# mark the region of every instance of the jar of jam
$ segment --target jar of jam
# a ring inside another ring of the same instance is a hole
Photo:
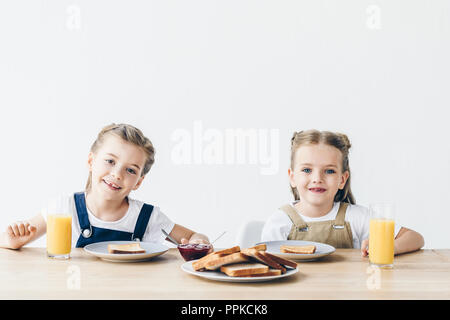
[[[211,248],[212,246],[209,244],[197,244],[190,243],[186,244],[180,244],[178,245],[178,249],[185,261],[189,261],[199,259],[206,255]]]

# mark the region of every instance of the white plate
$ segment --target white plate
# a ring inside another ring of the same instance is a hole
[[[283,258],[298,261],[312,261],[322,257],[326,256],[335,252],[335,248],[333,246],[326,244],[317,242],[296,240],[285,240],[281,241],[275,241],[261,242],[257,244],[266,244],[267,248],[267,252],[274,254]],[[303,254],[287,253],[283,253],[279,250],[281,245],[301,246],[314,245],[316,246],[316,251],[312,254]]]
[[[165,253],[169,248],[159,243],[153,242],[139,242],[142,249],[146,251],[145,253],[129,254],[113,254],[109,253],[107,248],[108,244],[123,244],[136,243],[133,241],[107,241],[105,242],[99,242],[90,244],[85,246],[84,249],[86,252],[102,259],[106,261],[117,262],[136,262],[145,261]]]
[[[273,280],[282,278],[290,276],[298,272],[298,266],[295,270],[288,267],[286,269],[286,273],[277,276],[255,277],[231,277],[219,271],[195,271],[192,266],[192,263],[196,260],[190,261],[184,263],[181,267],[182,270],[190,274],[211,280],[229,282],[242,282],[246,283],[251,282],[260,282]]]

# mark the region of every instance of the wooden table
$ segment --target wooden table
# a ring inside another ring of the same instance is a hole
[[[164,254],[150,261],[137,263],[116,263],[103,261],[86,253],[81,249],[73,249],[70,259],[63,261],[48,259],[45,254],[45,248],[24,248],[17,251],[0,248],[0,299],[187,299],[191,300],[204,299],[233,300],[288,299],[450,299],[450,250],[422,250],[412,253],[396,256],[394,270],[377,270],[369,267],[368,258],[362,258],[358,249],[339,249],[331,255],[314,262],[300,262],[298,274],[275,281],[259,283],[237,283],[217,282],[197,277],[183,272],[180,267],[184,262],[176,249],[171,249]]]

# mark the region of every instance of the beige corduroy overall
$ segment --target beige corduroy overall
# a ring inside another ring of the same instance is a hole
[[[311,222],[306,223],[292,205],[288,204],[281,207],[280,209],[286,213],[293,223],[293,225],[288,236],[288,240],[298,240],[313,241],[328,244],[336,248],[353,248],[353,240],[351,228],[349,222],[345,220],[345,215],[348,204],[349,203],[341,202],[335,220]]]

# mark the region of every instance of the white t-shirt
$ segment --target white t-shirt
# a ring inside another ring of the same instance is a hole
[[[89,221],[92,226],[102,228],[133,233],[139,214],[144,203],[138,200],[128,198],[129,206],[128,210],[124,216],[120,219],[115,221],[105,221],[101,220],[95,216],[87,209]],[[74,194],[64,194],[49,201],[46,207],[40,211],[45,220],[47,219],[47,213],[51,212],[68,213],[72,214],[72,247],[75,247],[81,233],[74,197]],[[154,206],[153,210],[151,215],[145,232],[142,241],[164,243],[166,236],[162,233],[161,228],[170,234],[175,224],[165,215],[160,211],[159,207]]]
[[[361,248],[362,241],[369,238],[369,225],[370,219],[369,210],[364,206],[353,204],[349,204],[346,211],[345,220],[349,222],[351,228],[354,248]],[[269,218],[265,223],[262,232],[261,241],[268,241],[287,240],[293,224],[288,215],[283,211],[279,209],[273,214]],[[310,222],[335,220],[339,207],[339,202],[335,202],[330,212],[323,216],[315,218],[305,216],[298,212],[303,220],[307,223]],[[395,236],[402,227],[395,224],[395,225]],[[297,201],[290,204],[293,206]]]

